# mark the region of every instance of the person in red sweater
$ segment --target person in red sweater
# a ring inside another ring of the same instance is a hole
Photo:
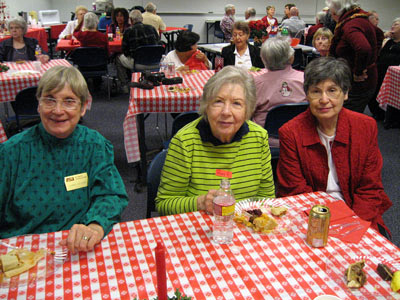
[[[109,54],[109,48],[108,39],[106,35],[98,31],[97,32],[98,18],[94,13],[90,12],[86,13],[83,19],[83,22],[80,23],[75,30],[73,35],[80,43],[82,47],[104,47]],[[80,30],[82,27],[82,31]]]
[[[316,14],[316,24],[312,26],[308,29],[306,37],[305,44],[309,46],[312,46],[312,43],[314,35],[317,31],[319,29],[324,27],[324,24],[326,13],[322,11],[321,11]]]
[[[330,50],[331,56],[344,58],[349,64],[353,74],[352,83],[352,87],[349,93],[349,98],[344,107],[362,113],[369,101],[374,95],[377,84],[377,67],[376,63],[379,49],[381,48],[382,41],[379,37],[375,26],[369,21],[369,13],[360,8],[355,0],[329,0],[329,8],[332,17],[337,23]]]
[[[285,124],[279,129],[280,147],[280,155],[277,170],[278,192],[279,197],[318,191],[326,192],[338,200],[343,201],[361,218],[372,222],[370,226],[389,238],[390,233],[382,218],[383,213],[391,207],[392,203],[384,191],[381,178],[381,173],[383,161],[377,142],[377,126],[375,120],[368,116],[343,108],[343,104],[348,98],[348,94],[351,86],[352,72],[344,60],[331,57],[322,57],[314,60],[307,65],[304,75],[304,88],[309,105],[307,110]]]
[[[266,25],[268,29],[269,27],[269,35],[276,35],[278,31],[278,20],[274,17],[275,13],[275,6],[268,6],[267,5],[266,10],[267,15],[262,18],[262,20]]]

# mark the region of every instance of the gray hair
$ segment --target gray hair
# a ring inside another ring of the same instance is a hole
[[[313,86],[317,85],[321,82],[327,80],[331,80],[342,89],[343,92],[346,93],[350,90],[352,78],[352,73],[348,64],[345,60],[341,58],[337,59],[333,57],[322,57],[313,60],[308,64],[304,72],[304,90],[307,96],[309,88]]]
[[[232,4],[227,4],[225,7],[225,13],[226,13],[231,10],[235,8],[236,7]]]
[[[326,0],[326,4],[328,5],[329,9],[334,11],[337,16],[341,16],[343,12],[344,12],[350,9],[351,7],[356,6],[358,5],[357,0]]]
[[[156,5],[151,2],[147,3],[147,4],[144,9],[145,9],[145,11],[152,13],[156,11]]]
[[[394,19],[392,23],[393,24],[398,22],[399,24],[400,22],[400,17],[398,17]]]
[[[325,22],[326,13],[323,11],[318,12],[316,15],[316,19],[320,22],[318,23],[324,24]]]
[[[83,27],[89,30],[91,30],[96,29],[99,22],[97,15],[92,12],[89,12],[85,14],[83,22]]]
[[[18,16],[13,19],[10,20],[7,25],[8,31],[10,31],[10,27],[12,23],[13,24],[19,26],[23,31],[23,35],[25,35],[27,31],[27,22],[22,17]]]
[[[203,93],[202,97],[200,101],[199,113],[207,120],[206,111],[210,101],[216,97],[222,86],[229,84],[237,84],[243,87],[244,91],[246,107],[246,120],[250,119],[255,109],[256,103],[256,90],[254,81],[253,77],[247,70],[233,66],[226,66],[221,70],[210,78],[205,85],[203,89]]]
[[[38,88],[36,94],[37,100],[41,97],[50,93],[51,91],[56,90],[56,92],[61,91],[67,83],[72,91],[80,100],[82,104],[86,103],[89,95],[89,92],[86,81],[83,76],[78,69],[74,67],[58,66],[54,66],[45,72],[41,78],[39,82]]]
[[[134,24],[141,22],[143,22],[143,18],[142,14],[139,10],[135,9],[136,10],[132,10],[129,14],[129,18],[131,19],[131,23]]]
[[[255,8],[251,7],[248,7],[246,10],[246,11],[249,15],[249,16],[253,17],[256,16],[256,12]]]
[[[294,54],[294,49],[290,46],[290,42],[286,37],[275,37],[267,39],[262,45],[260,53],[261,58],[264,64],[267,69],[272,71],[285,69],[289,65],[291,64],[291,59]]]

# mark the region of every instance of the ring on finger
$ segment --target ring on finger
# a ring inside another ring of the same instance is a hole
[[[86,236],[83,236],[82,239],[86,241],[90,239]]]

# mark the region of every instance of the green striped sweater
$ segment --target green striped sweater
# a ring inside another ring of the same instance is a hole
[[[236,200],[245,199],[251,197],[275,197],[274,185],[271,164],[271,159],[266,130],[251,121],[246,121],[249,127],[249,132],[243,136],[241,140],[227,144],[215,146],[208,142],[202,142],[197,125],[201,119],[201,117],[182,128],[171,140],[162,173],[156,201],[157,210],[163,215],[183,213],[197,210],[197,197],[206,193],[211,189],[218,189],[222,177],[216,176],[216,169],[226,170],[232,172],[231,184]]]

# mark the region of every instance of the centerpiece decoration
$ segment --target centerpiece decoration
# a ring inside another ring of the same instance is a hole
[[[254,41],[254,45],[260,47],[264,41],[268,38],[268,31],[267,24],[261,20],[256,20],[258,21],[250,21],[248,25],[249,25],[250,31],[250,36]]]

